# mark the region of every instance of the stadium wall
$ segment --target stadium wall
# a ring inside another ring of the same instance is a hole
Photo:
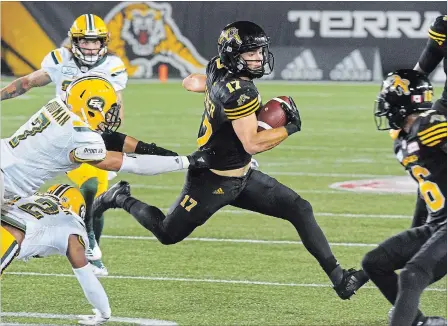
[[[447,2],[404,2],[371,2],[159,2],[1,2],[2,73],[19,76],[40,68],[40,62],[49,51],[68,43],[67,32],[76,17],[85,13],[93,13],[102,17],[108,24],[111,34],[109,49],[123,59],[132,78],[156,78],[160,64],[168,64],[170,78],[183,77],[193,72],[203,72],[207,61],[217,53],[216,41],[221,30],[227,24],[236,20],[251,20],[261,25],[271,37],[271,50],[275,56],[275,70],[265,79],[299,81],[379,81],[385,72],[404,67],[413,67],[426,43],[428,28],[436,16],[447,13]],[[439,66],[432,76],[433,81],[438,82],[446,77]]]

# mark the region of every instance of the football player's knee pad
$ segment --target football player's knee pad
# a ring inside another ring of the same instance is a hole
[[[305,223],[308,217],[313,217],[313,209],[311,204],[306,200],[296,195],[290,201],[291,205],[287,205],[287,207],[283,207],[284,211],[284,219],[285,219],[295,224],[294,222],[301,223]]]
[[[387,268],[389,259],[388,260],[388,255],[384,249],[380,245],[378,247],[367,253],[364,257],[362,261],[362,266],[364,271],[368,274],[376,274],[381,272],[379,271],[388,271],[389,268]]]
[[[0,250],[1,254],[1,275],[3,272],[9,265],[19,253],[20,247],[15,237],[7,230],[3,226],[0,229],[0,240],[1,246]]]

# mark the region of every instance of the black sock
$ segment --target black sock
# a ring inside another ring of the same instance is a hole
[[[306,248],[317,260],[334,285],[339,283],[342,278],[343,274],[342,270],[332,252],[326,237],[316,221],[313,212],[312,206],[306,201],[301,198],[297,199],[297,205],[299,208],[299,215],[296,214],[296,211],[290,213],[291,218],[288,219],[295,227],[303,243]]]
[[[430,284],[428,275],[416,269],[411,269],[409,270],[405,268],[401,272],[399,276],[399,290],[395,305],[394,313],[392,317],[391,324],[393,326],[403,326],[412,325],[418,315],[418,309],[421,293]]]

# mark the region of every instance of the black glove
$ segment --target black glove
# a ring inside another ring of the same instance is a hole
[[[179,155],[175,152],[159,147],[154,143],[149,144],[141,141],[140,140],[137,144],[135,151],[135,154],[151,155],[166,156],[177,156]]]
[[[211,150],[199,150],[187,156],[188,159],[190,163],[189,168],[190,169],[208,169],[210,166],[211,157],[216,154]]]
[[[286,115],[289,123],[285,126],[286,129],[288,133],[288,135],[290,135],[301,130],[301,120],[300,115],[295,103],[291,97],[289,97],[290,105],[287,104],[282,102],[281,104],[280,104]]]

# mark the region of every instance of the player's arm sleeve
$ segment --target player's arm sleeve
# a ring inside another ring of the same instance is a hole
[[[107,152],[105,144],[100,134],[92,130],[87,127],[74,127],[74,141],[73,148],[71,152],[73,159],[76,163],[90,163],[99,162],[103,161],[106,157]]]
[[[57,75],[60,68],[62,64],[62,55],[61,50],[57,49],[56,49],[47,54],[44,58],[41,64],[41,69],[43,69],[50,77],[53,82],[55,81],[55,76]]]
[[[257,91],[251,88],[246,88],[242,87],[236,90],[239,85],[235,83],[230,82],[222,87],[229,89],[231,93],[223,99],[224,111],[226,115],[229,120],[234,120],[242,118],[250,115],[256,112],[260,107],[261,103]]]
[[[444,57],[443,52],[443,47],[445,42],[447,30],[447,21],[443,19],[447,16],[439,16],[430,27],[428,33],[428,40],[426,45],[420,57],[418,62],[420,67],[425,73],[430,74]]]
[[[107,150],[109,151],[113,151],[122,152],[127,135],[119,132],[106,132],[101,135],[101,136],[105,144]]]

